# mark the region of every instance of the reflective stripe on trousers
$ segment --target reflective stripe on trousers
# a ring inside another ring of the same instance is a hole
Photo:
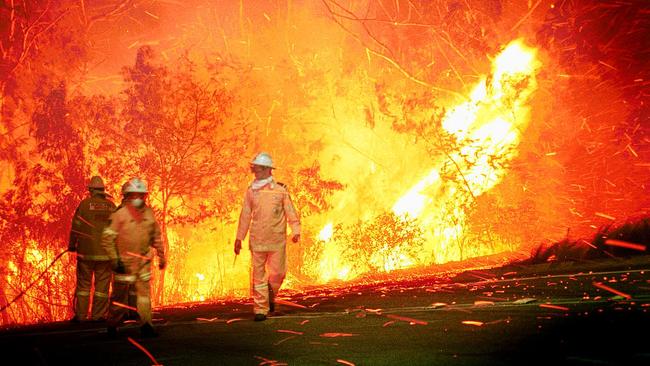
[[[115,327],[119,325],[131,306],[135,305],[142,324],[148,323],[152,324],[152,316],[150,294],[150,284],[151,270],[149,264],[145,267],[140,269],[140,273],[122,274],[115,274],[115,280],[110,302],[111,302],[108,321],[108,325]],[[129,294],[134,291],[137,296],[135,304],[129,303]]]
[[[106,261],[97,261],[77,260],[77,287],[75,292],[76,296],[74,309],[77,319],[82,320],[88,319],[88,311],[90,310],[91,314],[90,318],[93,320],[98,320],[105,317],[108,310],[108,293],[110,284],[111,272],[110,262]],[[90,298],[90,290],[93,284],[93,278],[95,290],[92,302],[92,308],[89,309],[91,305]]]
[[[116,274],[114,275],[114,279],[116,282],[129,283],[133,283],[136,281],[137,277],[136,275],[124,274]]]

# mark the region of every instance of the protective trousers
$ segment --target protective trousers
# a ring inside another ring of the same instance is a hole
[[[268,314],[269,310],[269,287],[271,288],[273,295],[277,294],[286,275],[286,246],[278,251],[266,252],[251,251],[252,261],[252,295],[254,303],[254,314]]]
[[[75,312],[77,320],[87,320],[90,303],[92,283],[94,278],[94,292],[92,298],[91,320],[100,320],[105,317],[108,309],[108,297],[111,275],[111,266],[109,261],[92,261],[79,259],[77,262],[77,285],[75,293],[76,300],[75,303]]]
[[[152,324],[152,315],[150,295],[150,265],[147,265],[143,268],[128,274],[114,274],[114,280],[113,291],[111,295],[111,301],[108,322],[108,327],[117,327],[124,318],[130,309],[129,302],[130,292],[135,287],[136,299],[136,308],[142,325],[147,324]]]

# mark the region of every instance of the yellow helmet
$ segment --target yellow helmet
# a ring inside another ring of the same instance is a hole
[[[105,188],[104,183],[101,177],[97,176],[93,176],[90,180],[88,187],[90,189],[103,189]]]

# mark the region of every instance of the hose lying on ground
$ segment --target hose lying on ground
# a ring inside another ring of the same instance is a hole
[[[4,311],[4,310],[10,306],[18,300],[45,275],[50,269],[68,250],[66,249],[55,257],[45,270],[40,273],[38,277],[23,290],[11,301],[1,307],[0,308],[0,312]]]

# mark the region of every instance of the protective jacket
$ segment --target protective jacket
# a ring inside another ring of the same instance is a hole
[[[150,290],[152,247],[155,249],[161,263],[165,262],[165,254],[159,226],[156,221],[152,209],[148,207],[136,208],[129,202],[112,214],[110,224],[104,231],[102,244],[113,264],[119,260],[124,264],[125,273],[114,273],[115,282],[113,294],[111,298],[111,307],[108,322],[109,327],[117,326],[127,311],[123,304],[127,302],[129,286],[133,284],[136,294],[136,307],[142,323],[151,325],[152,321]]]
[[[126,204],[111,215],[110,220],[110,224],[104,231],[102,245],[110,260],[115,261],[119,259],[123,262],[126,268],[128,273],[138,273],[143,266],[149,264],[153,256],[150,249],[152,247],[156,249],[156,253],[161,260],[165,262],[165,254],[161,236],[160,228],[155,219],[154,214],[152,209],[146,206],[140,209],[136,208],[129,204]]]
[[[115,205],[103,195],[96,194],[81,201],[73,217],[69,243],[69,250],[77,251],[79,260],[106,261],[110,259],[101,244],[103,231],[108,222],[109,217],[115,209]]]
[[[250,229],[250,250],[255,251],[278,251],[286,247],[287,223],[291,226],[292,235],[300,234],[300,221],[285,185],[271,179],[269,183],[257,189],[250,185],[245,194],[236,238],[243,241]]]

